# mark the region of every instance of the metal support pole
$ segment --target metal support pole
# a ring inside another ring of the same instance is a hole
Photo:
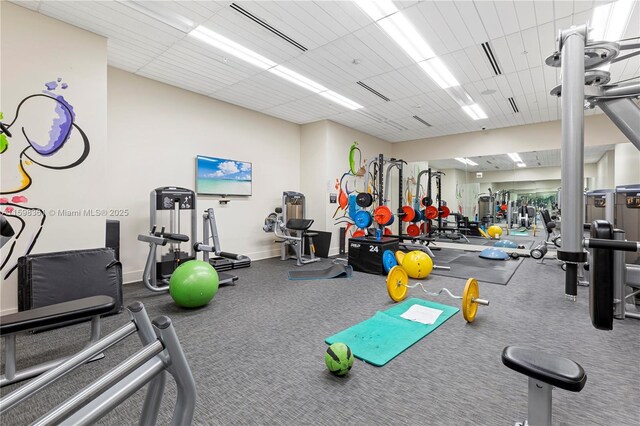
[[[616,250],[613,253],[613,291],[614,313],[614,318],[621,320],[625,319],[626,301],[625,293],[626,287],[626,268],[625,257],[626,253],[624,251]],[[620,229],[614,229],[613,234],[613,240],[624,241],[625,239],[625,231]]]
[[[153,325],[160,340],[164,343],[167,353],[169,354],[170,362],[167,368],[174,378],[177,386],[177,398],[172,419],[172,426],[191,425],[195,408],[196,394],[196,388],[194,379],[181,346],[170,319],[165,316],[161,316],[153,320]]]
[[[532,426],[551,426],[552,414],[552,387],[548,384],[529,378],[528,383],[528,424]]]
[[[562,121],[561,169],[563,218],[563,232],[562,247],[558,251],[558,259],[568,262],[565,280],[565,294],[568,299],[575,301],[577,296],[577,263],[585,262],[587,258],[582,244],[583,236],[583,227],[584,207],[582,200],[584,189],[583,169],[584,157],[584,115],[583,111],[584,97],[584,52],[586,37],[586,26],[582,25],[561,32],[560,36],[561,58],[561,66],[563,89],[561,99]]]
[[[16,373],[16,334],[12,332],[12,334],[5,336],[5,378],[9,381],[14,380]]]

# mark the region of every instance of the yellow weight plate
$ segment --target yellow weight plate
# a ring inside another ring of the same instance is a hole
[[[389,272],[387,278],[387,288],[390,298],[396,302],[399,302],[405,299],[408,289],[408,276],[405,270],[400,266],[394,266]]]
[[[396,259],[398,263],[398,265],[402,265],[402,262],[404,258],[405,254],[404,252],[400,251],[396,251],[395,254]]]
[[[473,301],[479,297],[479,288],[477,280],[474,278],[469,278],[465,286],[463,293],[462,306],[463,316],[466,321],[470,323],[474,321],[478,308],[478,304]]]

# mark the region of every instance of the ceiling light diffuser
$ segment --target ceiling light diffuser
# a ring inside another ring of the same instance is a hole
[[[470,105],[462,106],[462,110],[474,120],[477,120],[484,119],[488,118],[486,114],[479,105],[475,104]]]
[[[277,65],[276,63],[253,51],[201,25],[189,33],[189,35],[228,53],[262,69],[267,70]]]
[[[476,166],[479,165],[475,162],[467,158],[464,158],[458,157],[454,159],[464,164],[471,166]]]
[[[391,0],[354,0],[355,3],[369,16],[375,21],[381,19],[399,11]]]
[[[274,67],[267,70],[278,76],[302,87],[313,92],[318,93],[323,92],[328,90],[327,88],[307,78],[302,75],[291,70],[281,65],[278,65]]]
[[[521,163],[523,162],[521,158],[518,153],[509,153],[507,154],[514,162]]]
[[[352,110],[356,110],[364,107],[363,106],[337,93],[330,90],[325,91],[318,94],[332,101]]]
[[[191,20],[172,11],[164,10],[161,2],[153,2],[153,9],[137,2],[129,0],[120,0],[117,2],[172,27],[182,32],[187,33],[191,31],[197,24]]]
[[[332,91],[320,84],[286,67],[279,65],[265,57],[221,35],[201,25],[189,33],[191,36],[247,62],[308,90],[312,92],[320,95],[336,103],[352,110],[363,108],[363,106],[337,93]]]
[[[436,57],[425,61],[419,62],[420,67],[442,88],[446,89],[453,86],[459,86],[459,83],[453,75],[439,58]]]
[[[434,57],[435,54],[431,48],[418,32],[408,19],[401,13],[397,13],[386,18],[382,19],[377,22],[380,27],[411,57],[416,63]]]
[[[476,166],[479,164],[467,158],[466,161],[467,159],[467,164],[471,166]]]
[[[522,162],[519,162],[515,164],[517,165],[517,166],[521,168],[526,167],[526,164]]]

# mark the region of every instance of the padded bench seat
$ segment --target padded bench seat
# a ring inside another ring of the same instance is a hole
[[[116,301],[111,297],[107,296],[94,296],[42,307],[6,315],[0,317],[0,335],[5,335],[58,324],[79,319],[87,318],[108,313],[114,309]]]
[[[287,229],[301,231],[305,231],[309,229],[314,222],[314,220],[312,219],[289,219],[285,225]]]
[[[508,346],[503,349],[502,358],[503,364],[511,369],[527,376],[555,387],[574,392],[578,392],[582,390],[586,383],[587,377],[583,368],[575,362],[569,359],[543,353],[534,349],[526,348],[515,346]]]

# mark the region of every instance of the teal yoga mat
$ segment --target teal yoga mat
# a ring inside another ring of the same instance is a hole
[[[329,344],[340,342],[347,344],[356,357],[376,366],[383,366],[411,346],[436,329],[448,319],[460,310],[457,308],[416,298],[412,298],[394,306],[386,311],[379,311],[372,317],[364,321],[327,338],[325,342]],[[443,311],[436,322],[432,326],[404,319],[400,316],[409,309],[414,303]]]

